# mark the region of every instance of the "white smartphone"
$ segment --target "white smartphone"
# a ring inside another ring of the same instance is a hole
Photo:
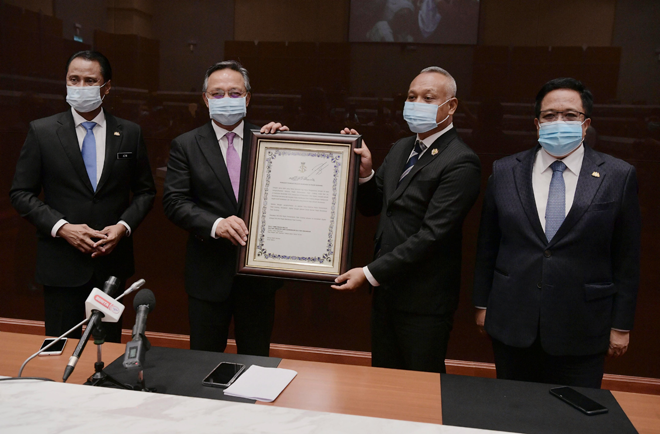
[[[63,338],[56,343],[45,351],[40,353],[39,355],[42,356],[61,355],[65,346],[67,342],[67,338]],[[46,338],[42,344],[41,348],[44,348],[55,340],[54,338]]]

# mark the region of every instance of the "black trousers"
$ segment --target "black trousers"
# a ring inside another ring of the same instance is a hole
[[[399,311],[387,305],[383,297],[378,294],[379,289],[376,287],[372,307],[372,366],[377,367],[446,373],[445,360],[451,328],[454,318],[434,315],[421,315],[413,313]]]
[[[84,285],[77,287],[57,287],[44,285],[45,317],[45,334],[48,336],[59,336],[61,335],[85,319],[85,301],[94,287],[98,288],[102,290],[105,280],[101,280],[94,278]],[[106,334],[105,341],[121,343],[122,318],[116,323],[103,322],[102,325]],[[82,335],[82,328],[80,327],[68,335],[68,337],[79,339]],[[120,281],[120,289],[124,289],[125,281]],[[115,296],[120,295],[119,291]]]
[[[524,381],[596,388],[600,388],[604,370],[604,363],[605,355],[601,354],[582,356],[553,356],[544,351],[538,336],[530,348],[520,348],[509,346],[496,339],[492,339],[497,374],[497,378]]]
[[[226,348],[230,323],[233,316],[237,352],[241,354],[263,356],[269,356],[270,339],[274,323],[275,305],[275,289],[270,286],[264,286],[262,279],[244,279],[236,277],[229,298],[221,302],[206,301],[189,296],[190,348],[196,350],[223,352]]]

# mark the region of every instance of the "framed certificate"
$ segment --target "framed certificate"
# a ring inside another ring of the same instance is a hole
[[[350,268],[352,235],[354,220],[354,206],[358,182],[359,158],[352,150],[361,146],[361,136],[336,134],[281,132],[274,134],[262,134],[257,130],[252,130],[253,136],[250,152],[243,219],[249,230],[246,246],[239,248],[238,273],[316,281],[332,281]]]

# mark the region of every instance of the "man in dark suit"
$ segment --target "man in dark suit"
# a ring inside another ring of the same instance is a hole
[[[237,245],[245,245],[247,238],[247,228],[241,217],[247,177],[248,158],[254,126],[243,121],[251,97],[248,73],[237,61],[224,61],[211,66],[206,72],[203,88],[203,96],[212,120],[203,126],[177,137],[172,143],[164,190],[163,205],[167,217],[178,226],[190,232],[187,247],[185,271],[185,286],[188,293],[191,349],[223,352],[226,347],[230,322],[233,316],[237,349],[240,354],[268,356],[275,306],[275,291],[280,283],[273,279],[241,276],[236,276]],[[278,123],[271,123],[261,128],[262,133],[289,129]]]
[[[546,83],[536,97],[535,113],[540,146],[495,162],[485,196],[479,236],[473,298],[477,322],[492,338],[498,378],[542,382],[600,388],[605,354],[620,356],[626,351],[633,322],[639,278],[640,218],[635,167],[608,155],[597,152],[582,143],[591,121],[592,95],[579,80],[563,78]]]
[[[108,60],[98,52],[84,51],[72,55],[67,65],[67,100],[72,108],[66,112],[32,122],[18,161],[10,193],[12,204],[20,214],[37,227],[37,252],[36,281],[44,285],[46,335],[59,336],[85,318],[84,301],[94,287],[100,288],[109,276],[116,276],[123,282],[134,273],[132,234],[151,208],[155,197],[155,187],[140,126],[115,117],[101,108],[102,100],[110,91],[112,72]],[[120,343],[121,322],[108,327],[106,339]],[[80,329],[69,336],[80,337]],[[43,200],[38,197],[43,189]]]
[[[361,156],[358,207],[364,215],[381,215],[375,238],[375,259],[365,267],[352,269],[337,278],[333,288],[340,290],[355,290],[367,280],[374,288],[372,312],[372,366],[435,372],[445,372],[444,361],[460,288],[462,233],[463,220],[476,200],[480,184],[480,165],[478,157],[460,140],[452,121],[458,102],[456,98],[456,83],[448,72],[438,67],[430,67],[423,70],[411,83],[404,109],[404,116],[415,136],[402,139],[395,143],[377,172],[373,173],[370,153],[366,145],[355,151]],[[355,130],[344,129],[344,134],[358,134]]]

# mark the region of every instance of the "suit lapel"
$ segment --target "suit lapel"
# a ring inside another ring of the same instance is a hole
[[[80,178],[82,182],[92,194],[94,191],[87,173],[75,130],[75,126],[71,112],[68,110],[62,114],[58,120],[59,125],[56,133],[65,153],[69,159],[75,171]]]
[[[116,156],[120,149],[123,138],[123,128],[116,118],[105,111],[106,125],[106,142],[105,157],[102,174],[96,189],[98,193],[110,177],[114,165],[116,161]]]
[[[410,143],[404,147],[407,152],[401,157],[397,166],[396,179],[394,183],[395,189],[394,193],[391,197],[390,202],[394,201],[404,192],[415,176],[419,172],[427,165],[441,154],[447,147],[451,140],[455,138],[457,133],[455,129],[451,129],[434,141],[431,145],[413,167],[407,176],[401,182],[397,188],[398,179],[403,172],[404,167],[407,162],[414,145],[416,137],[412,137]]]
[[[198,132],[196,138],[198,145],[226,193],[231,199],[234,204],[238,205],[235,197],[226,165],[214,130],[210,122]]]
[[[535,159],[539,147],[530,150],[520,157],[519,162],[513,169],[513,173],[514,179],[520,200],[525,213],[534,231],[544,244],[548,242],[544,232],[538,215],[538,211],[533,191],[532,176],[532,172]]]
[[[585,146],[582,166],[580,170],[573,203],[570,210],[562,224],[548,246],[553,245],[569,232],[574,225],[579,221],[592,202],[596,194],[606,175],[601,166],[604,162],[591,148]],[[591,175],[595,172],[599,173],[598,177]]]

